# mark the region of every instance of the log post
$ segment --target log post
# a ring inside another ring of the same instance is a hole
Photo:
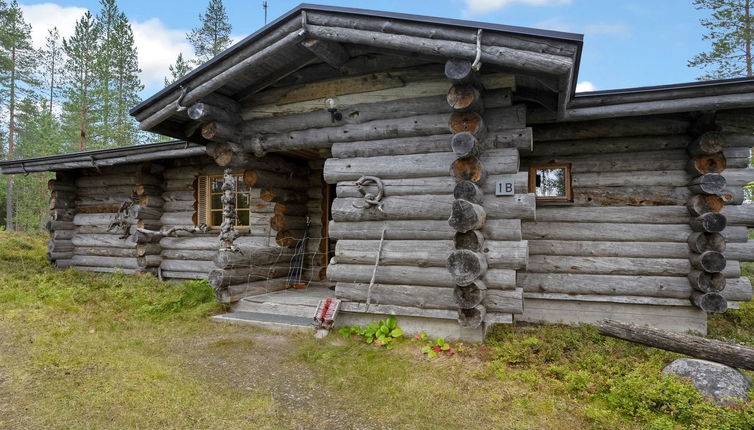
[[[162,225],[160,220],[163,213],[162,205],[141,206],[139,202],[157,201],[161,200],[163,189],[157,186],[143,186],[154,181],[145,180],[154,169],[154,165],[150,163],[143,163],[137,167],[134,179],[135,186],[134,199],[137,203],[132,209],[137,227],[145,223],[149,223],[154,230],[160,230]],[[137,261],[138,271],[143,273],[152,272],[154,267],[159,267],[161,248],[156,244],[151,243],[152,239],[147,235],[135,232],[133,238],[137,245]],[[161,179],[158,183],[165,183]]]
[[[205,123],[214,122],[219,122],[231,124],[238,124],[243,120],[237,111],[231,111],[224,108],[201,102],[190,105],[187,111],[188,116],[193,120]]]
[[[687,150],[690,157],[686,170],[694,176],[688,187],[693,194],[687,201],[687,207],[691,216],[690,224],[694,232],[688,237],[689,260],[693,268],[688,275],[689,284],[695,289],[690,298],[693,304],[708,313],[723,313],[727,308],[727,300],[718,293],[726,287],[726,279],[721,273],[726,266],[726,258],[722,253],[726,247],[725,238],[720,234],[727,226],[727,217],[720,213],[726,201],[735,199],[732,194],[726,194],[727,180],[720,174],[725,170],[727,163],[723,151],[726,146],[725,134],[715,131],[709,131],[702,134],[688,145]]]

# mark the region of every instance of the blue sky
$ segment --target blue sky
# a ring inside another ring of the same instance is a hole
[[[473,20],[578,33],[586,35],[578,80],[582,89],[610,89],[693,81],[702,72],[686,67],[687,61],[695,54],[708,48],[701,38],[704,31],[698,21],[706,12],[695,10],[690,0],[452,0],[412,1],[383,0],[379,2],[349,1],[319,1],[324,4]],[[206,7],[209,0],[120,0],[119,5],[132,22],[139,50],[142,79],[146,86],[143,96],[147,97],[161,88],[163,77],[179,52],[190,54],[190,47],[185,41],[185,33],[198,24],[198,16]],[[58,25],[63,35],[70,34],[76,19],[87,9],[94,11],[98,9],[98,0],[64,0],[40,2],[20,0],[27,19],[33,25],[35,43],[41,43],[49,26]],[[264,26],[262,0],[224,0],[233,28],[233,37],[239,39]],[[270,21],[298,5],[299,1],[269,0],[268,16]]]

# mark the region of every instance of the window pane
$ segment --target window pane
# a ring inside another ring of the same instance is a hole
[[[539,197],[566,197],[566,168],[552,168],[550,169],[537,169],[536,173],[537,177],[536,195]]]
[[[239,176],[235,179],[237,179],[237,191],[241,192],[246,191],[248,191],[249,188],[246,185],[243,180],[243,176]]]
[[[242,226],[248,226],[249,224],[249,211],[247,210],[240,210],[236,212],[238,216],[237,225]]]
[[[221,178],[212,178],[211,181],[211,192],[215,193],[222,192],[223,179]]]
[[[222,206],[223,208],[221,197],[222,199],[222,194],[215,194],[211,196],[211,209],[222,209]]]
[[[222,222],[222,211],[214,211],[212,212],[211,213],[211,224],[214,226],[219,226]]]
[[[249,207],[249,194],[245,193],[241,193],[237,194],[237,208],[242,209],[248,209]]]

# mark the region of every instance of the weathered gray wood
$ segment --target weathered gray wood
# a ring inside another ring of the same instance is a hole
[[[704,292],[718,292],[723,290],[726,285],[726,278],[720,273],[711,273],[699,270],[693,270],[689,273],[688,278],[689,282],[694,289]]]
[[[101,225],[107,225],[111,222],[115,215],[115,213],[103,213],[99,214],[76,214],[73,220],[73,224],[77,226],[90,225],[96,224]]]
[[[604,321],[597,324],[600,334],[650,346],[661,349],[688,355],[698,358],[720,363],[736,368],[754,370],[754,348],[691,335],[678,333],[614,321]]]
[[[470,181],[479,184],[484,183],[488,172],[480,159],[472,157],[473,158],[460,158],[453,161],[450,166],[450,174],[453,179],[457,181]]]
[[[184,250],[164,249],[160,253],[164,259],[179,260],[195,260],[212,261],[216,256],[218,251],[214,250]]]
[[[164,226],[194,226],[195,222],[193,218],[195,213],[192,209],[191,211],[179,212],[164,212],[160,218],[160,223]]]
[[[394,196],[437,194],[453,194],[458,182],[447,175],[439,177],[383,179],[385,195]],[[528,172],[520,172],[515,174],[493,175],[488,175],[480,189],[485,193],[494,195],[497,180],[514,179],[514,193],[519,194],[528,194]],[[336,197],[362,197],[354,181],[338,182],[336,190]],[[368,193],[376,194],[377,188],[372,185],[363,186]],[[686,223],[688,217],[686,213]]]
[[[388,239],[383,242],[379,261],[379,265],[415,265],[421,267],[445,267],[451,253],[457,248],[451,240],[396,240]],[[527,241],[507,241],[487,240],[474,252],[481,252],[486,256],[488,267],[495,268],[520,269],[525,268],[528,260]],[[335,253],[335,262],[345,264],[373,264],[377,256],[377,251],[380,246],[380,240],[340,240],[336,242]]]
[[[309,39],[302,42],[301,45],[329,65],[336,69],[340,69],[348,60],[350,56],[346,49],[341,44],[333,42],[328,42],[320,40]]]
[[[751,182],[754,182],[754,168],[750,167],[747,168],[729,169],[726,170],[722,173],[726,180],[729,186],[743,186]]]
[[[218,237],[215,235],[210,236],[175,237],[165,237],[159,240],[159,244],[163,249],[184,250],[208,250],[217,251],[220,246]]]
[[[453,298],[459,309],[469,309],[481,304],[485,297],[487,288],[485,284],[481,281],[478,280],[467,286],[456,285],[453,292]]]
[[[714,173],[710,173],[699,176],[691,180],[689,188],[693,193],[700,194],[708,194],[712,195],[719,194],[726,186],[726,178],[722,175]]]
[[[703,293],[701,292],[693,292],[691,296],[691,301],[699,308],[708,313],[723,313],[729,308],[726,300],[721,294],[714,292]]]
[[[449,253],[446,267],[450,273],[454,280],[456,285],[466,286],[472,283],[481,277],[487,270],[487,262],[486,257],[482,254],[467,250],[454,250]]]
[[[454,299],[454,288],[430,287],[411,285],[373,284],[371,291],[371,301],[370,306],[389,305],[411,307],[421,309],[449,309],[456,310],[458,306]],[[515,290],[487,290],[488,295],[486,300],[489,311],[520,313],[522,308],[522,292],[519,288]],[[337,297],[345,301],[365,302],[367,297],[368,284],[337,282],[335,292]]]
[[[754,262],[754,241],[750,241],[745,243],[732,243],[727,245],[725,254],[727,258],[734,260],[749,262]]]
[[[229,111],[221,107],[211,105],[211,104],[199,102],[192,105],[188,108],[187,113],[188,117],[193,120],[209,123],[210,122],[218,122],[230,124],[237,124],[241,122],[241,118],[238,112]]]
[[[450,140],[450,145],[455,155],[460,158],[467,157],[476,157],[481,152],[480,144],[476,137],[472,134],[467,132],[453,134]]]
[[[745,204],[741,205],[729,205],[724,207],[721,211],[722,214],[726,216],[728,225],[733,225],[754,226],[754,204]]]
[[[448,224],[446,220],[408,220],[404,221],[331,222],[329,226],[330,237],[339,240],[349,239],[354,240],[380,240],[382,229],[385,228],[385,239],[408,240],[451,240],[456,233]],[[521,240],[521,221],[517,219],[500,219],[498,220],[488,220],[482,230],[486,238],[491,240],[516,241]],[[686,225],[687,235],[691,228]]]
[[[247,282],[263,281],[267,279],[273,279],[287,276],[290,266],[255,266],[236,267],[232,269],[211,269],[208,273],[208,281],[213,288],[218,289],[232,285],[241,284]]]
[[[635,153],[645,151],[670,150],[681,150],[687,148],[689,139],[686,135],[668,135],[617,137],[597,137],[591,136],[573,140],[551,141],[537,141],[536,156],[566,156],[590,154],[596,154]]]
[[[529,240],[529,254],[534,255],[560,255],[606,257],[634,257],[657,258],[687,258],[689,251],[688,245],[680,242],[638,242],[628,241],[624,242],[577,240]]]
[[[159,186],[161,182],[160,178],[152,175],[141,175],[138,178],[136,174],[120,174],[118,175],[82,176],[76,179],[76,186],[82,188],[98,188],[107,187],[115,185],[134,185],[138,184]]]
[[[723,200],[726,205],[740,205],[744,203],[745,197],[742,187],[728,187],[723,190],[718,194]]]
[[[442,267],[389,266],[378,266],[374,282],[386,284],[396,284],[403,285],[408,284],[452,288],[455,284],[453,278],[446,268]],[[336,282],[370,282],[374,265],[328,264],[327,275],[328,280]],[[483,280],[489,289],[515,289],[516,270],[500,269],[490,269],[485,274]]]
[[[480,187],[474,183],[470,181],[459,181],[455,186],[453,190],[453,195],[456,200],[461,199],[473,203],[477,204],[482,203],[483,199],[483,193]]]
[[[451,152],[443,153],[417,154],[378,157],[335,159],[328,159],[325,164],[324,177],[328,183],[357,180],[364,175],[378,176],[382,179],[393,179],[440,176],[448,175],[448,168],[457,158],[455,154]],[[487,174],[513,174],[519,172],[519,164],[518,151],[514,148],[503,148],[487,151],[482,155],[481,159]]]
[[[215,269],[214,263],[210,261],[200,260],[178,260],[164,259],[161,264],[161,268],[164,270],[175,271],[186,271],[203,272],[207,273],[211,270]]]
[[[688,248],[691,252],[700,253],[707,251],[712,251],[723,252],[726,250],[727,246],[725,239],[720,233],[715,233],[695,232],[690,234],[687,241]]]
[[[470,328],[472,329],[480,327],[484,321],[486,314],[486,309],[483,305],[479,305],[475,307],[470,309],[459,309],[458,314],[458,321],[461,326],[465,328]]]
[[[455,199],[452,204],[450,217],[448,221],[449,225],[458,232],[463,233],[473,230],[478,230],[482,228],[486,220],[486,212],[482,206],[462,199]]]
[[[518,273],[518,286],[523,287],[526,292],[590,295],[617,296],[634,296],[688,299],[693,291],[687,278],[679,276],[675,277],[667,276],[627,276],[582,274],[542,273]],[[722,293],[728,300],[750,300],[752,293],[751,285],[747,278],[741,278],[727,279],[727,286]]]
[[[686,186],[693,177],[686,172],[679,170],[649,171],[639,171],[628,174],[625,172],[615,171],[611,171],[605,166],[607,171],[586,173],[578,173],[573,176],[573,186],[577,188],[582,187],[596,187],[647,186],[651,187],[656,186],[672,186],[677,187]]]
[[[216,295],[219,302],[224,303],[231,303],[236,302],[245,297],[253,296],[286,289],[287,278],[282,278],[270,279],[259,281],[243,283],[238,285],[233,285],[216,290]]]
[[[85,234],[79,233],[72,237],[71,243],[77,247],[92,247],[115,248],[123,248],[136,249],[136,243],[127,239],[121,239],[119,234]]]
[[[162,210],[165,212],[186,212],[195,210],[195,201],[169,201],[162,205]]]
[[[600,223],[622,223],[629,222],[647,224],[686,224],[690,221],[687,209],[682,206],[648,206],[644,207],[632,206],[630,207],[538,207],[536,213],[537,221],[547,222]]]
[[[382,212],[375,207],[368,209],[360,209],[354,205],[359,206],[363,205],[363,199],[351,198],[336,198],[331,206],[332,219],[336,221],[410,220],[422,219],[426,220],[441,219],[447,219],[455,200],[449,195],[429,195],[425,196],[401,196],[385,197],[382,201]],[[498,197],[494,196],[485,196],[483,205],[487,218],[518,219],[534,219],[535,204],[535,194],[524,194],[520,195]]]
[[[535,240],[539,239],[562,240],[574,240],[578,241],[587,239],[591,240],[624,242],[629,241],[640,241],[685,242],[692,231],[690,225],[672,225],[628,223],[582,223],[560,222],[523,222],[523,239]],[[733,242],[746,242],[748,237],[745,227],[728,227],[722,233],[728,243]]]
[[[456,233],[453,238],[453,247],[456,249],[466,249],[478,252],[484,248],[485,240],[483,233],[479,230],[473,230],[465,233]]]
[[[478,83],[477,71],[472,66],[472,62],[467,60],[452,59],[448,59],[445,63],[444,71],[447,78],[455,84],[465,84],[469,85]]]
[[[306,189],[312,185],[304,178],[281,174],[267,171],[257,170],[246,170],[244,173],[244,182],[248,187],[269,188],[298,189]]]
[[[632,275],[645,276],[686,276],[692,269],[691,263],[685,259],[657,258],[598,257],[555,256],[541,255],[530,255],[527,271],[533,273],[559,273],[592,274]],[[721,272],[727,277],[740,277],[740,266],[738,262],[730,261]]]
[[[137,263],[135,258],[108,257],[100,256],[74,255],[71,260],[73,266],[96,267],[134,269],[138,267]]]
[[[718,195],[703,195],[699,194],[690,197],[687,202],[687,208],[692,217],[698,217],[710,212],[720,212],[724,206],[724,201]]]
[[[455,58],[473,60],[476,56],[477,50],[475,44],[419,37],[353,29],[308,25],[307,32],[313,38],[345,43],[352,43],[391,49],[406,50],[446,58]],[[516,70],[554,74],[567,73],[572,66],[572,59],[551,54],[522,51],[500,46],[486,46],[482,44],[482,62],[508,67]]]
[[[727,221],[724,214],[713,212],[707,212],[695,218],[692,218],[690,224],[693,230],[697,232],[714,233],[718,233],[723,231],[727,225]]]
[[[572,174],[611,171],[683,171],[689,158],[683,150],[661,150],[659,151],[651,151],[633,152],[630,157],[620,156],[613,154],[597,154],[562,156],[533,156],[521,161],[523,166],[532,163],[572,163]]]
[[[441,27],[436,24],[366,15],[357,17],[350,15],[327,12],[309,11],[307,15],[307,22],[323,26],[346,27],[360,28],[377,32],[396,33],[428,38],[437,38],[475,44],[477,36],[477,28]],[[576,52],[575,46],[568,42],[522,35],[518,34],[514,35],[498,32],[485,32],[481,43],[502,46],[507,46],[512,48],[565,56],[573,56]]]
[[[726,259],[722,253],[715,251],[705,251],[700,254],[693,253],[689,255],[689,260],[694,268],[710,273],[720,273],[726,268]]]
[[[689,154],[692,156],[716,154],[720,152],[726,147],[726,139],[724,134],[715,131],[711,131],[705,133],[690,143],[687,149]]]
[[[605,137],[657,136],[664,135],[685,135],[690,125],[688,120],[655,116],[655,117],[642,118],[642,127],[636,127],[636,118],[628,118],[624,117],[603,119],[589,121],[549,124],[542,124],[537,127],[534,134],[535,142],[586,139]]]
[[[207,272],[191,272],[175,271],[171,271],[161,270],[160,273],[163,279],[190,279],[194,280],[207,279]]]

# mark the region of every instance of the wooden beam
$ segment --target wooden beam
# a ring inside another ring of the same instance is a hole
[[[350,58],[349,54],[343,46],[339,43],[313,39],[307,39],[301,43],[302,46],[318,57],[323,61],[334,68],[339,70]]]

